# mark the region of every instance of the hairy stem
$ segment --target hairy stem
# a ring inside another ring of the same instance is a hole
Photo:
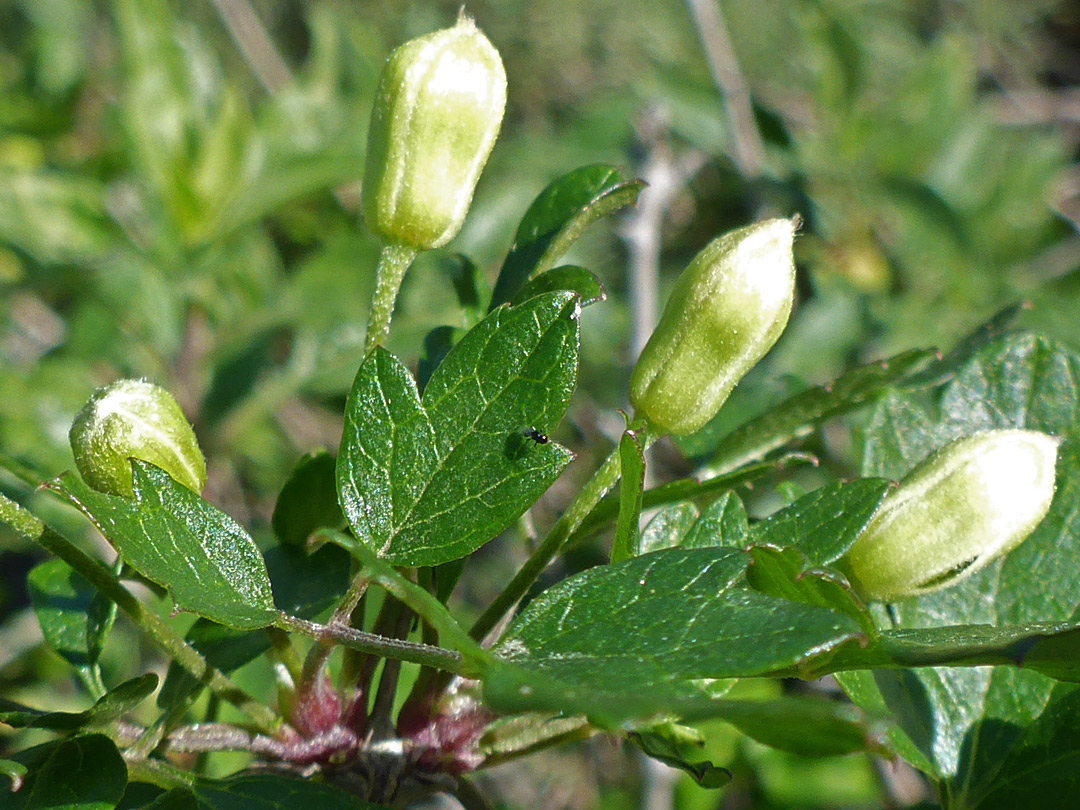
[[[271,709],[248,695],[221,672],[208,664],[202,655],[179,636],[159,617],[140,602],[103,563],[91,557],[14,501],[0,493],[0,520],[28,539],[38,544],[64,561],[87,580],[90,584],[115,603],[162,649],[165,654],[213,692],[245,713],[261,729],[272,731],[278,725],[278,717]]]
[[[388,336],[391,318],[404,274],[418,253],[413,247],[402,245],[387,245],[381,251],[378,263],[376,277],[376,288],[373,294],[365,338],[364,355],[369,354],[375,347],[383,344]]]
[[[467,665],[460,653],[424,644],[388,638],[363,631],[345,624],[331,624],[323,625],[282,613],[275,626],[287,631],[299,633],[320,642],[332,641],[359,651],[433,667],[459,674],[475,674],[475,667]]]

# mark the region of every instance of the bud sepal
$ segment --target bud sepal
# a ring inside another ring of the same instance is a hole
[[[68,434],[76,466],[88,485],[103,493],[134,499],[131,459],[136,458],[161,468],[179,483],[197,493],[206,485],[206,464],[193,430],[175,399],[164,388],[142,380],[120,380],[96,390],[77,415]]]
[[[843,564],[855,590],[867,600],[890,602],[951,586],[1022,543],[1045,517],[1053,500],[1058,439],[1039,432],[1015,429],[982,432],[947,444],[920,463],[886,497],[845,556]]]
[[[798,219],[773,219],[730,232],[705,246],[678,279],[657,326],[634,367],[630,383],[630,399],[637,412],[644,415],[652,425],[670,434],[685,435],[701,429],[718,411],[736,384],[771,348],[785,328],[794,300],[795,272],[792,250],[794,236]]]
[[[506,77],[499,53],[468,16],[462,15],[453,28],[437,31],[405,43],[391,54],[381,73],[370,125],[361,210],[368,227],[390,242],[424,250],[442,246],[458,232],[468,211],[476,184],[500,129],[506,98]]]

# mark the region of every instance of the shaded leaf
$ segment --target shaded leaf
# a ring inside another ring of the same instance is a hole
[[[156,810],[295,810],[300,807],[309,807],[321,810],[379,810],[382,806],[363,801],[358,797],[328,785],[282,775],[265,773],[239,775],[223,780],[202,780],[188,788],[178,788],[163,796],[150,806]]]
[[[747,580],[750,586],[768,595],[827,608],[846,614],[858,622],[865,631],[873,634],[874,626],[872,617],[864,604],[854,593],[845,577],[834,569],[814,567],[803,553],[796,547],[783,549],[765,545],[754,545],[746,549],[753,559],[747,573]]]
[[[82,510],[117,550],[125,562],[152,581],[168,588],[178,607],[236,628],[255,628],[270,624],[277,614],[273,606],[271,588],[262,557],[250,536],[232,519],[152,465],[133,458],[135,501],[94,491],[68,472],[47,485]]]
[[[82,728],[102,726],[129,713],[156,689],[158,682],[157,675],[149,673],[124,682],[97,700],[91,708],[81,712],[43,712],[0,700],[0,722],[19,728],[29,727],[50,729],[60,731],[71,731]]]
[[[408,565],[435,565],[465,556],[501,532],[547,489],[573,456],[568,450],[553,442],[538,443],[529,438],[529,430],[549,431],[563,415],[577,380],[578,310],[576,297],[568,293],[540,295],[514,308],[498,308],[459,342],[433,374],[421,397],[411,376],[402,363],[381,348],[372,352],[361,366],[349,398],[337,472],[341,505],[357,538],[390,561]]]
[[[0,792],[0,806],[8,810],[112,810],[122,797],[127,783],[127,768],[114,743],[105,735],[94,734],[66,740],[53,742],[27,749],[11,756],[13,760],[27,769],[22,786],[17,793]]]
[[[726,699],[718,701],[712,715],[734,726],[748,736],[764,744],[805,757],[826,757],[866,751],[889,758],[894,753],[886,741],[889,723],[850,704],[820,698],[781,697],[763,701]]]
[[[625,181],[617,167],[602,165],[589,165],[577,169],[555,180],[541,192],[526,212],[515,234],[514,242],[500,272],[492,294],[491,308],[512,300],[524,284],[550,269],[589,225],[601,218],[635,202],[645,183],[637,180]]]
[[[343,529],[347,523],[337,500],[335,473],[336,461],[332,454],[323,451],[306,455],[300,459],[278,497],[272,517],[272,527],[280,542],[287,545],[303,545],[311,534],[321,528]]]
[[[266,567],[273,586],[275,604],[281,611],[307,619],[312,619],[339,602],[349,588],[351,565],[349,555],[337,546],[325,545],[310,555],[302,548],[279,546],[271,547],[265,554]],[[198,619],[188,631],[184,639],[204,655],[210,665],[223,672],[228,673],[257,658],[271,647],[266,632],[236,630],[205,619]],[[175,662],[170,665],[157,702],[162,707],[175,705],[197,687],[199,683]]]
[[[97,664],[103,644],[116,616],[116,605],[102,596],[82,577],[61,560],[53,559],[39,564],[27,575],[27,587],[30,598],[47,644],[67,661],[77,667],[91,667]]]

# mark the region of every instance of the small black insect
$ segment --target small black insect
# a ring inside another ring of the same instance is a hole
[[[547,435],[534,428],[530,428],[525,432],[525,436],[531,439],[538,444],[546,444],[549,440]]]

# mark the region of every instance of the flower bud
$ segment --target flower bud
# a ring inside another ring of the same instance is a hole
[[[131,459],[136,458],[158,466],[179,483],[196,492],[201,491],[207,481],[205,461],[194,433],[175,399],[162,387],[140,380],[120,380],[96,390],[77,415],[69,432],[69,438],[77,468],[88,485],[101,492],[130,498],[134,497]]]
[[[1053,498],[1058,439],[1039,432],[1011,429],[985,432],[951,442],[920,463],[885,498],[844,559],[853,586],[865,598],[878,601],[895,601],[950,586],[1020,544],[1044,518]]]
[[[632,371],[629,396],[636,410],[645,415],[651,424],[671,434],[684,435],[700,429],[716,414],[738,381],[751,369],[774,344],[785,327],[793,304],[795,275],[792,247],[797,220],[775,219],[742,228],[715,239],[698,254],[677,281],[658,324]]]
[[[469,17],[462,15],[454,27],[411,40],[394,51],[382,70],[370,125],[361,207],[367,226],[389,242],[425,249],[440,247],[459,231],[470,204],[477,180],[497,137],[505,107],[506,79],[500,55]]]

